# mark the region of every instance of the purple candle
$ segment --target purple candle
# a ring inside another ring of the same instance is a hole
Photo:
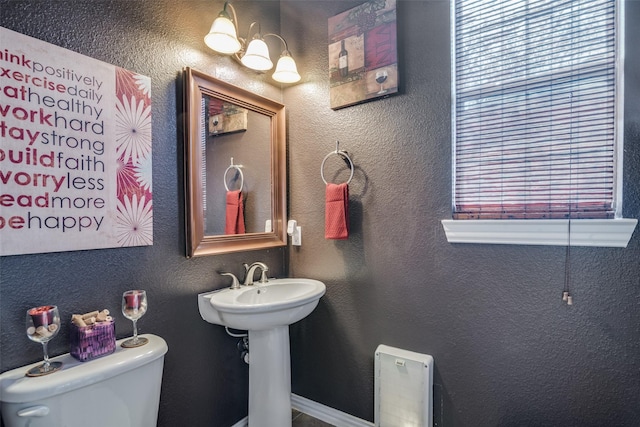
[[[41,326],[47,326],[53,323],[53,319],[54,313],[53,309],[56,307],[50,305],[48,306],[42,306],[30,309],[28,313],[31,317],[35,328]]]

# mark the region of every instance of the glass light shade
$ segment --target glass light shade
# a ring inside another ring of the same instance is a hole
[[[237,38],[237,35],[235,27],[232,21],[221,13],[214,21],[209,32],[204,39],[205,43],[212,49],[220,53],[227,54],[233,54],[239,51],[241,47],[241,45]]]
[[[297,71],[297,67],[295,61],[291,56],[287,54],[283,54],[278,61],[275,72],[272,77],[275,80],[282,83],[294,83],[300,80],[302,78]]]
[[[249,68],[259,71],[263,71],[270,70],[273,66],[273,64],[269,57],[269,52],[266,43],[260,38],[254,38],[249,44],[245,54],[241,59],[242,64]]]

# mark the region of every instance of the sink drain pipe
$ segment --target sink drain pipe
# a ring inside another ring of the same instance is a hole
[[[249,343],[248,332],[243,334],[238,334],[231,332],[229,328],[225,326],[225,330],[228,335],[235,338],[242,338],[238,341],[237,346],[241,359],[247,364],[249,364]]]

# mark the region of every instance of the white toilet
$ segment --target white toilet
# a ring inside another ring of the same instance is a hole
[[[164,357],[168,349],[165,340],[155,335],[145,334],[149,344],[135,348],[122,348],[118,340],[115,353],[86,362],[79,362],[69,354],[51,358],[52,361],[60,361],[64,364],[61,371],[39,377],[26,377],[24,372],[42,362],[8,371],[0,375],[0,402],[3,422],[7,427],[156,427],[157,423]]]

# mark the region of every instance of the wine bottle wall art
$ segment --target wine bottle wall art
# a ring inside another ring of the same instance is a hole
[[[330,86],[330,105],[333,110],[389,96],[398,92],[397,34],[396,19],[396,0],[371,0],[328,19]]]

